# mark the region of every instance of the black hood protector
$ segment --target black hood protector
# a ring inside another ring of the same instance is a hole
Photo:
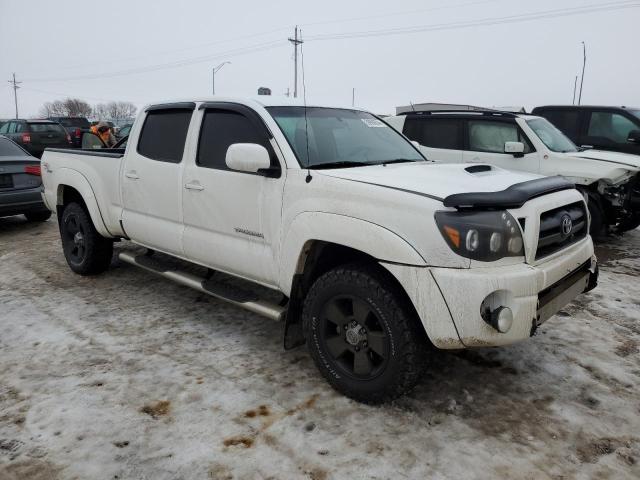
[[[560,176],[546,177],[515,184],[502,191],[492,192],[475,192],[454,194],[446,197],[443,201],[444,206],[459,209],[479,209],[488,210],[497,209],[520,208],[529,200],[551,193],[576,188],[573,183]]]

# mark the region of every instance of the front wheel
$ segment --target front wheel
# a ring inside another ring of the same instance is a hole
[[[328,382],[341,393],[356,400],[367,403],[380,403],[397,397],[409,391],[418,381],[424,365],[424,357],[428,342],[417,317],[396,285],[375,268],[367,265],[348,265],[331,270],[318,278],[310,289],[304,303],[303,314],[303,326],[308,347],[316,365]]]
[[[92,275],[101,273],[109,267],[113,251],[113,241],[101,236],[96,230],[89,215],[83,207],[77,203],[70,203],[64,209],[60,223],[60,231],[64,254],[68,264],[73,271],[82,275]]]

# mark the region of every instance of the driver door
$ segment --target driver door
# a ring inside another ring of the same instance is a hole
[[[464,163],[484,163],[494,165],[506,169],[538,173],[540,168],[538,155],[526,136],[514,121],[504,121],[492,120],[488,121],[477,119],[479,120],[468,120],[466,130],[467,150],[463,153]],[[510,153],[505,153],[505,142],[519,142],[524,144],[524,153],[515,155]]]
[[[198,112],[200,128],[195,159],[190,159],[183,173],[183,215],[184,223],[183,244],[186,257],[207,266],[273,286],[277,284],[277,261],[279,249],[279,231],[284,181],[285,177],[274,152],[269,131],[255,111],[241,105],[225,103],[210,103],[203,106]],[[259,174],[230,170],[225,163],[228,146],[237,143],[250,143],[263,145],[270,154],[272,165],[277,174],[272,177]]]

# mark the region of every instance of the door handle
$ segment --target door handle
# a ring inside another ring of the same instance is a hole
[[[136,180],[140,178],[139,177],[135,171],[129,171],[125,173],[125,177]]]
[[[186,185],[185,183],[185,188],[191,190],[200,191],[204,190],[204,187],[198,183],[187,183]]]

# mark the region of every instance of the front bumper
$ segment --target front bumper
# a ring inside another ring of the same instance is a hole
[[[506,345],[528,338],[533,334],[538,326],[556,313],[581,293],[594,287],[597,275],[597,267],[591,239],[587,237],[566,250],[562,255],[537,265],[522,264],[499,267],[477,268],[467,270],[435,268],[430,271],[447,305],[460,340],[465,347]],[[507,333],[500,333],[483,319],[483,311],[496,309],[501,306],[510,308],[513,314],[513,324]]]
[[[0,216],[4,216],[17,215],[29,212],[47,211],[48,210],[43,201],[40,187],[30,189],[9,191],[0,193]]]

